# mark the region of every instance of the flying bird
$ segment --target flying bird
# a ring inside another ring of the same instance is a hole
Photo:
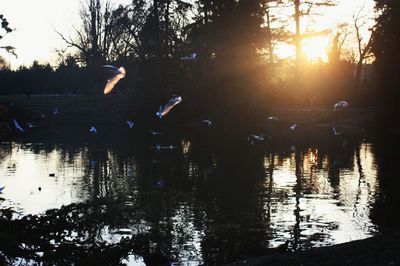
[[[57,115],[59,112],[58,108],[54,108],[53,113],[53,115]]]
[[[157,150],[155,151],[159,152],[161,151],[161,145],[158,144],[153,147],[150,148]]]
[[[294,125],[290,126],[290,128],[293,132],[297,126],[297,124],[292,124]]]
[[[253,144],[254,146],[255,142],[260,142],[264,140],[265,138],[265,136],[263,135],[250,134],[252,135],[248,136],[247,140],[249,141],[252,146]]]
[[[0,188],[0,193],[2,193],[3,189],[4,191],[5,186],[1,187]]]
[[[37,127],[37,126],[29,122],[27,122],[28,128],[32,128]]]
[[[129,128],[132,128],[134,126],[134,122],[130,120],[125,121],[127,122]]]
[[[197,59],[197,53],[193,53],[187,56],[181,57],[181,60],[188,61],[193,61]]]
[[[211,126],[212,124],[213,123],[209,120],[205,119],[201,121],[208,126]]]
[[[111,77],[108,79],[104,89],[104,94],[107,94],[111,92],[120,79],[124,78],[126,74],[124,67],[120,67],[118,68],[114,66],[110,65],[103,65],[103,67],[107,69],[111,74]]]
[[[278,121],[279,119],[279,118],[274,116],[270,116],[269,118],[268,116],[268,120],[273,121]]]
[[[162,132],[158,132],[156,131],[150,130],[150,133],[153,135],[162,135],[163,133]]]
[[[13,121],[16,128],[22,132],[24,132],[24,130],[14,118]]]
[[[152,149],[154,149],[158,152],[160,152],[162,150],[172,150],[178,147],[176,146],[171,145],[163,146],[162,146],[158,144],[153,147],[149,147]]]
[[[338,132],[335,127],[332,127],[333,132],[335,136],[342,135],[342,132]]]
[[[349,103],[347,101],[341,100],[343,101],[340,101],[335,104],[333,110],[334,108],[334,112],[336,110],[345,108],[349,106]]]
[[[97,129],[93,126],[92,126],[89,131],[92,133],[97,133]]]
[[[168,113],[174,106],[178,104],[182,101],[182,97],[180,96],[175,96],[167,102],[164,106],[160,106],[159,111],[155,113],[160,119]]]

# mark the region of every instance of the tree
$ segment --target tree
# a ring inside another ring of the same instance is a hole
[[[399,117],[394,115],[397,111],[400,98],[399,84],[400,70],[398,66],[400,59],[400,30],[400,1],[394,0],[380,1],[376,0],[376,9],[379,15],[376,20],[375,34],[372,43],[372,51],[376,59],[375,64],[379,81],[380,104],[382,113],[381,119],[388,123],[394,120],[399,120]]]
[[[288,0],[293,3],[294,11],[295,28],[295,32],[293,38],[293,42],[296,48],[296,76],[298,77],[300,73],[303,59],[301,44],[303,39],[307,37],[312,37],[321,33],[316,33],[304,35],[301,31],[301,18],[307,16],[315,15],[314,9],[324,7],[336,5],[334,0],[310,0],[312,1],[304,0]]]
[[[278,0],[267,0],[262,3],[263,8],[264,20],[264,26],[266,33],[266,58],[269,63],[274,63],[275,59],[275,53],[274,49],[277,43],[285,41],[289,38],[290,34],[287,28],[290,23],[290,17],[284,16],[282,14],[285,7],[282,1]]]
[[[0,30],[3,30],[1,31],[0,32],[0,40],[7,34],[12,32],[12,30],[9,25],[9,23],[5,17],[3,16],[5,15],[0,14],[0,18],[1,26]],[[15,49],[16,48],[11,46],[7,45],[9,46],[0,46],[0,49],[4,49],[9,53],[14,54],[12,55],[16,56]]]
[[[364,9],[363,6],[353,17],[353,22],[357,44],[357,64],[355,76],[355,87],[356,89],[360,88],[362,79],[361,81],[363,71],[363,67],[366,60],[373,55],[371,50],[372,46],[372,42],[374,34],[374,30],[372,28],[370,31],[371,33],[366,40],[363,34],[367,26],[369,29],[369,21],[373,18],[368,18],[367,15],[363,13]]]
[[[4,16],[5,15],[0,14],[1,28],[1,29],[5,32],[0,34],[4,34],[2,35],[0,35],[0,39],[4,37],[4,35],[10,33],[11,31],[12,33],[12,29],[9,26],[9,24],[7,20]]]
[[[81,20],[82,24],[80,28],[75,29],[75,37],[66,37],[60,33],[61,38],[66,42],[68,46],[78,49],[78,56],[84,64],[97,66],[109,62],[114,62],[133,55],[137,55],[138,51],[137,47],[139,46],[138,33],[144,22],[144,16],[145,0],[134,0],[131,6],[121,6],[113,7],[110,0],[87,0],[82,7],[81,14]]]

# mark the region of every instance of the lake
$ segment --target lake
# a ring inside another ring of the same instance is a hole
[[[395,226],[392,216],[399,198],[394,187],[397,182],[394,178],[399,157],[396,152],[398,141],[389,139],[379,140],[362,136],[337,136],[326,135],[304,141],[293,139],[267,140],[260,144],[250,145],[245,139],[241,142],[227,142],[212,140],[208,134],[166,134],[160,135],[142,134],[125,131],[91,135],[85,131],[71,131],[67,134],[61,134],[57,137],[42,132],[0,143],[0,187],[5,186],[0,203],[2,209],[9,208],[15,211],[12,218],[16,219],[30,214],[41,215],[47,210],[61,207],[74,203],[84,203],[103,198],[125,207],[132,207],[132,211],[124,212],[124,219],[116,219],[112,222],[96,222],[99,229],[94,237],[99,241],[116,244],[124,237],[128,238],[140,234],[149,236],[150,249],[159,252],[177,264],[192,265],[205,264],[209,265],[227,263],[238,259],[265,254],[272,248],[283,246],[292,251],[331,245],[369,237]],[[130,253],[121,258],[121,262],[131,265],[144,265],[143,258],[136,254]]]

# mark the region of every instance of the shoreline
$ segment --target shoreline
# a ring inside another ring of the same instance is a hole
[[[400,241],[399,243],[400,232],[386,232],[381,235],[375,236],[368,238],[325,247],[313,248],[309,250],[294,252],[292,253],[288,252],[282,253],[276,252],[272,254],[263,256],[249,258],[226,264],[224,266],[253,265],[338,265],[400,265]]]

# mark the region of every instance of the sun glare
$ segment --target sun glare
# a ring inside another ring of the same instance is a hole
[[[322,37],[316,37],[304,40],[302,44],[302,50],[306,60],[308,60],[312,61],[312,62],[321,60],[322,61],[326,62],[328,61],[328,57],[327,52],[329,47],[330,41],[329,43],[329,38],[320,36]]]

